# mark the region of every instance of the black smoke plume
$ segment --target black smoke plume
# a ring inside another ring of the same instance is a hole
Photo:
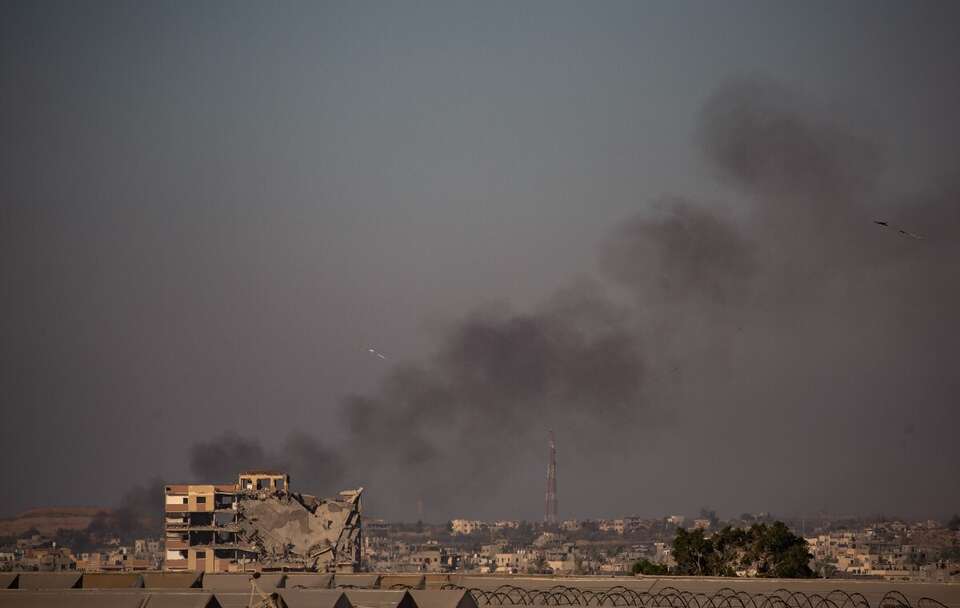
[[[208,441],[195,444],[190,450],[190,468],[199,481],[209,483],[229,483],[235,481],[239,473],[245,470],[268,469],[281,470],[290,474],[292,482],[299,491],[324,495],[335,492],[343,474],[343,467],[339,455],[314,438],[304,433],[292,433],[278,451],[268,451],[256,439],[242,437],[232,433],[226,433]]]
[[[160,536],[163,530],[164,500],[164,481],[155,477],[140,485],[133,486],[124,492],[118,505],[114,510],[99,512],[84,531],[88,538],[105,539],[114,535],[120,538],[122,542],[129,543],[138,538],[154,538]]]
[[[445,331],[426,360],[396,365],[374,393],[344,399],[345,458],[309,440],[269,454],[255,441],[230,436],[194,447],[191,460],[195,474],[228,479],[238,466],[325,464],[321,479],[371,487],[370,499],[387,513],[424,496],[445,515],[485,512],[517,463],[544,458],[530,455],[552,427],[586,466],[604,466],[661,494],[682,494],[689,474],[698,474],[705,500],[727,509],[791,508],[805,510],[855,508],[867,501],[887,506],[892,482],[919,504],[935,504],[934,486],[911,474],[918,465],[946,481],[958,456],[954,432],[960,425],[954,401],[960,385],[954,362],[960,331],[960,179],[949,178],[926,193],[904,196],[881,192],[882,156],[879,148],[784,86],[760,78],[729,81],[705,102],[698,131],[703,157],[737,204],[726,206],[674,196],[661,197],[615,227],[599,248],[599,278],[579,280],[528,312],[495,307],[467,313]],[[726,483],[740,484],[749,493],[754,479],[806,479],[805,483],[770,491],[767,503],[738,503]],[[925,237],[907,240],[872,223],[881,216]],[[650,466],[629,469],[623,464],[639,460]],[[907,446],[902,435],[907,422],[912,429]],[[645,445],[650,438],[663,438],[656,449]],[[519,488],[536,497],[541,489]]]
[[[497,307],[468,314],[449,328],[431,358],[416,365],[402,365],[389,374],[375,395],[347,397],[343,407],[352,446],[363,446],[354,462],[390,484],[390,493],[411,505],[418,496],[427,496],[432,506],[447,507],[482,498],[482,488],[494,493],[515,458],[528,458],[531,447],[542,447],[547,427],[594,429],[605,420],[618,419],[631,424],[645,404],[643,345],[627,311],[614,304],[598,283],[586,281],[559,292],[537,309],[526,313]]]

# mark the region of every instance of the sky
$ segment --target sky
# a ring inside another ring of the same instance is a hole
[[[549,428],[557,434],[560,517],[653,516],[715,508],[722,516],[764,511],[794,516],[822,512],[944,517],[960,509],[956,344],[960,334],[960,158],[958,4],[950,2],[468,2],[94,3],[6,1],[0,5],[0,442],[0,516],[44,505],[115,505],[130,488],[155,482],[230,481],[240,467],[278,466],[290,469],[295,489],[320,494],[363,485],[369,514],[395,519],[425,517],[541,518]]]

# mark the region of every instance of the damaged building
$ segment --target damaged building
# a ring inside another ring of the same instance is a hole
[[[352,572],[358,569],[362,559],[361,498],[362,489],[343,491],[335,498],[323,499],[290,491],[290,476],[278,471],[250,471],[239,474],[237,484],[185,484],[165,486],[165,570],[177,571],[227,572],[285,570]]]

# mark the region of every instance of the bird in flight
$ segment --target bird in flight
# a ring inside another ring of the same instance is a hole
[[[874,223],[883,227],[888,228],[895,230],[900,234],[906,236],[910,238],[918,239],[922,239],[923,237],[914,233],[892,226],[888,222],[880,220],[874,220]]]
[[[372,354],[373,354],[379,358],[384,360],[387,358],[381,353],[373,348],[369,348],[368,351]]]

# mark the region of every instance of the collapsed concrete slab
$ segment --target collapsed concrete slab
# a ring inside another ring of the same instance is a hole
[[[362,490],[343,492],[335,499],[319,499],[312,496],[274,490],[270,491],[248,491],[239,493],[237,504],[237,540],[257,546],[259,561],[264,568],[283,567],[298,567],[308,570],[321,571],[330,570],[353,571],[360,560],[360,521],[359,500]]]

